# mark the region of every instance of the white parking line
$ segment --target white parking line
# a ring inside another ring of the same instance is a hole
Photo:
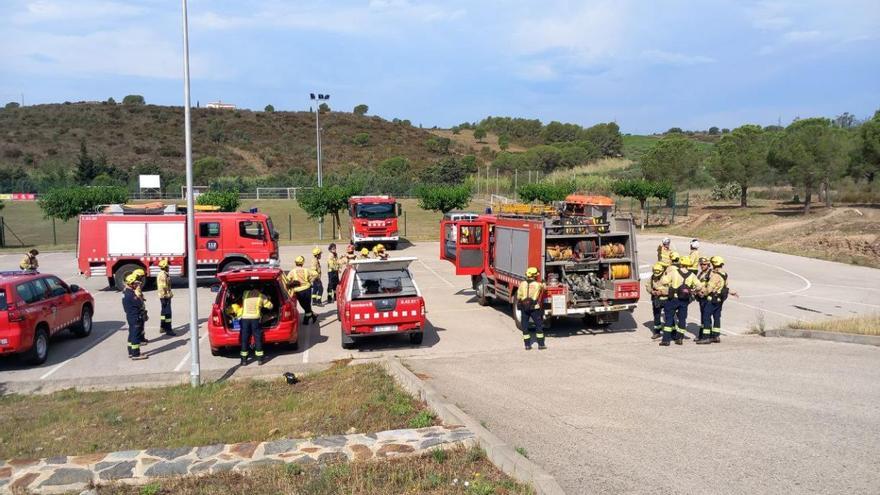
[[[307,364],[309,360],[310,342],[310,337],[309,339],[310,332],[305,330],[304,335],[304,339],[303,348],[305,349],[303,353],[303,364]],[[304,327],[300,326],[300,330]]]
[[[420,258],[418,262],[429,271],[446,284],[451,288],[455,288],[455,285],[450,282],[443,277],[436,271],[423,262]]]
[[[174,369],[175,372],[181,371],[184,366],[190,361],[191,352],[187,352],[181,361]],[[207,335],[207,333],[202,334],[199,340],[200,347],[202,342]],[[191,341],[187,338],[187,345]]]
[[[90,349],[96,346],[124,327],[120,326],[119,328],[109,331],[103,336],[99,338],[92,344],[83,348],[65,361],[63,361],[50,369],[40,377],[40,380],[44,380],[56,372],[61,368],[71,361],[83,354]]]
[[[856,301],[842,300],[824,297],[819,296],[815,296],[804,294],[800,294],[799,297],[804,297],[826,301],[831,302],[836,302],[846,304],[852,304],[859,305],[876,308],[880,308],[880,305],[865,303],[858,302]]]

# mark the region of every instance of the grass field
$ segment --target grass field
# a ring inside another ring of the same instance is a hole
[[[91,392],[63,391],[47,395],[12,395],[0,397],[0,459],[46,457],[57,455],[77,455],[147,448],[196,446],[247,441],[262,441],[285,437],[300,438],[318,435],[343,434],[351,428],[363,433],[401,428],[430,426],[434,421],[421,405],[395,384],[378,364],[351,366],[338,364],[325,371],[301,377],[301,382],[292,386],[283,380],[265,381],[256,380],[215,383],[193,389],[186,385],[160,388]]]
[[[788,324],[789,328],[853,334],[863,335],[880,336],[880,314],[874,314],[866,316],[859,316],[841,319],[824,320],[816,321],[796,321]]]
[[[76,219],[69,222],[54,221],[55,234],[53,237],[53,220],[43,218],[42,212],[36,202],[23,202],[8,202],[0,214],[4,219],[6,227],[6,250],[19,251],[23,250],[22,243],[27,247],[34,246],[42,250],[70,250],[75,248],[76,238]],[[240,209],[256,207],[271,217],[280,236],[280,244],[331,243],[332,227],[330,216],[325,220],[324,239],[319,241],[316,221],[309,218],[294,200],[243,200]],[[439,233],[440,214],[423,210],[418,207],[418,201],[414,199],[401,199],[405,216],[400,219],[401,234],[410,241],[437,240]],[[348,241],[348,232],[349,224],[347,215],[343,212],[341,216],[344,243]],[[482,212],[486,205],[474,201],[469,209]]]
[[[139,487],[117,484],[97,487],[97,495],[211,495],[219,493],[234,495],[291,495],[295,494],[322,495],[350,494],[355,495],[398,494],[455,495],[522,495],[534,493],[532,489],[508,478],[487,460],[484,452],[478,448],[446,450],[436,450],[425,456],[398,458],[390,461],[374,462],[318,464],[312,465],[288,464],[239,473],[230,472],[200,477],[184,477],[158,481]]]

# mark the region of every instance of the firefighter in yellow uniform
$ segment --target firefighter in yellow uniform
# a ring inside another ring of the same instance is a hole
[[[143,302],[143,318],[144,325],[141,326],[141,332],[140,341],[141,345],[145,345],[149,343],[149,341],[146,337],[145,332],[145,322],[148,321],[148,313],[146,309],[146,301],[143,292],[143,287],[146,282],[146,274],[144,270],[140,268],[136,268],[132,273],[139,283],[135,286],[134,290],[135,296]]]
[[[692,239],[690,244],[690,248],[689,257],[692,263],[690,270],[696,273],[699,271],[698,262],[702,256],[699,250],[700,244],[697,239]]]
[[[375,258],[382,260],[388,260],[389,256],[384,246],[380,243],[375,246],[373,250],[373,255],[374,253]]]
[[[532,346],[532,341],[529,328],[530,320],[535,323],[535,336],[540,350],[546,349],[543,328],[543,311],[542,302],[545,285],[537,280],[539,273],[538,269],[534,267],[529,267],[525,272],[526,279],[520,283],[517,292],[517,303],[521,312],[521,319],[520,324],[523,335],[523,339],[526,350],[531,350]]]
[[[662,335],[663,324],[662,323],[663,309],[669,295],[668,279],[664,278],[665,266],[659,262],[652,265],[652,276],[645,284],[645,289],[651,296],[653,316],[652,339],[660,338]]]
[[[360,255],[358,259],[371,259],[370,255],[370,251],[369,249],[365,247],[360,250]]]
[[[340,268],[341,273],[349,263],[357,258],[354,245],[349,244],[344,255],[339,258]]]
[[[334,302],[336,298],[336,291],[339,281],[339,275],[341,263],[336,251],[337,251],[336,244],[332,242],[328,247],[328,251],[329,253],[327,263],[328,277],[327,298],[326,303]]]
[[[321,279],[322,268],[321,267],[321,248],[315,247],[312,251],[313,257],[311,264],[311,270],[317,273],[312,285],[312,291],[311,296],[313,305],[323,306],[322,298],[323,294],[323,287]]]
[[[161,259],[158,264],[160,270],[157,276],[157,290],[160,303],[160,326],[162,331],[169,336],[175,336],[172,327],[172,307],[171,303],[173,295],[171,287],[171,281],[169,271],[169,263],[167,259]]]
[[[658,261],[660,262],[671,263],[670,256],[672,252],[670,247],[671,241],[668,237],[662,239],[661,243],[658,247],[657,250]]]
[[[263,337],[263,333],[261,325],[262,309],[272,309],[273,305],[267,296],[266,296],[252,285],[247,287],[242,296],[242,305],[240,339],[241,347],[240,356],[241,358],[240,365],[247,365],[250,347],[250,341],[253,337],[255,354],[260,366],[264,364]]]
[[[702,287],[696,276],[686,267],[682,266],[681,258],[672,257],[674,264],[665,272],[663,283],[668,284],[669,289],[668,298],[664,305],[664,325],[661,346],[669,346],[672,339],[678,345],[682,345],[686,330],[688,306],[692,298]]]
[[[288,282],[292,288],[297,300],[304,312],[303,324],[308,324],[310,319],[316,323],[317,318],[312,309],[311,291],[314,280],[318,278],[318,273],[304,267],[305,260],[303,256],[298,256],[295,260],[295,268],[288,273]]]
[[[706,300],[700,339],[695,342],[699,344],[720,343],[721,327],[721,315],[723,304],[729,294],[738,297],[736,292],[729,289],[728,284],[728,276],[724,268],[724,259],[719,256],[714,256],[709,259],[712,266],[711,273],[703,290]]]
[[[37,271],[39,267],[39,263],[37,259],[39,252],[37,249],[31,249],[24,257],[21,262],[19,266],[21,270],[28,271]]]

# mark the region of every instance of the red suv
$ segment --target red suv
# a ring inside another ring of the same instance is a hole
[[[47,359],[50,338],[68,328],[76,337],[86,337],[91,333],[94,310],[94,299],[89,292],[75,285],[69,285],[53,275],[22,271],[0,272],[0,355],[13,354],[22,354],[29,363],[37,365],[44,363]]]
[[[240,348],[238,321],[227,311],[232,304],[241,304],[243,293],[249,285],[256,288],[271,300],[272,310],[264,311],[261,320],[264,344],[283,344],[294,350],[298,345],[298,331],[299,323],[295,297],[286,289],[286,277],[281,269],[252,266],[223,272],[217,275],[220,284],[212,287],[212,291],[217,293],[208,324],[208,333],[212,355],[219,355],[223,348],[230,347]]]

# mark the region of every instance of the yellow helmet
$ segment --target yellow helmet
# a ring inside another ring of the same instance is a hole
[[[125,279],[125,283],[130,285],[134,283],[139,281],[138,276],[134,273],[136,272],[133,272],[128,275],[127,275]]]
[[[169,261],[166,259],[161,259],[158,263],[159,268],[163,269],[168,267],[169,265]]]
[[[314,255],[318,255],[321,254],[322,251],[320,247],[316,247],[312,250],[312,254]]]
[[[370,251],[365,247],[366,248],[362,248],[360,252],[362,256],[368,256]]]
[[[385,251],[385,246],[380,243],[375,246],[374,249],[377,252],[381,252]]]
[[[725,262],[724,259],[720,256],[712,256],[710,259],[710,263],[715,267],[723,266]]]
[[[538,276],[539,270],[535,267],[530,267],[526,270],[525,274],[527,278],[534,278]]]
[[[140,268],[137,268],[131,273],[137,277],[145,277],[146,274],[144,270]]]
[[[295,259],[295,265],[297,266],[301,266],[304,264],[305,260],[303,256],[297,256]]]
[[[672,263],[678,263],[680,260],[680,256],[678,252],[672,252],[669,257]]]
[[[692,261],[690,256],[681,256],[679,260],[681,266],[685,267],[689,267],[692,265]]]
[[[654,274],[658,274],[662,273],[665,269],[665,265],[659,262],[657,263],[656,263],[652,266],[652,270]]]

